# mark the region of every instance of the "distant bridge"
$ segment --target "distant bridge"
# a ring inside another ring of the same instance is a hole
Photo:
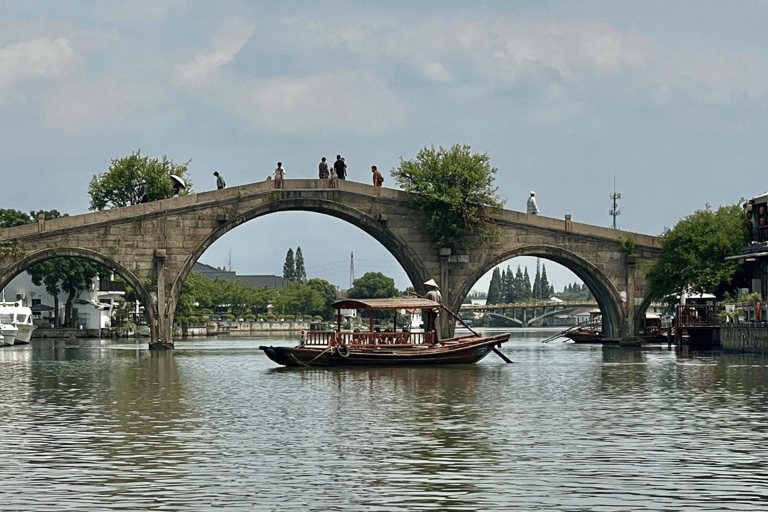
[[[593,301],[542,301],[540,302],[529,302],[502,304],[478,305],[462,304],[461,311],[482,312],[486,312],[490,315],[506,319],[515,323],[521,326],[528,326],[533,325],[536,321],[561,313],[569,313],[581,308],[598,308],[597,302]],[[522,319],[517,318],[519,311],[522,311]],[[510,312],[511,316],[504,313]]]
[[[149,347],[172,346],[172,325],[182,286],[196,260],[220,237],[244,223],[263,216],[288,211],[308,211],[333,216],[360,228],[388,250],[399,261],[418,293],[425,293],[423,282],[433,277],[440,286],[446,306],[458,311],[465,296],[485,273],[508,259],[519,256],[542,257],[567,267],[587,285],[602,313],[605,336],[618,338],[634,335],[650,302],[650,290],[639,262],[653,263],[661,250],[656,237],[635,234],[635,254],[629,255],[622,251],[616,239],[629,234],[617,230],[573,222],[568,214],[563,220],[508,210],[491,210],[492,223],[500,230],[500,243],[485,244],[477,238],[468,240],[476,248],[469,252],[435,245],[423,232],[426,220],[410,196],[402,191],[347,181],[304,179],[253,183],[121,208],[49,220],[41,217],[36,223],[0,230],[0,289],[32,265],[56,257],[80,257],[97,262],[115,271],[135,290],[146,307],[152,340]],[[443,337],[453,334],[454,324],[442,314],[440,328]]]

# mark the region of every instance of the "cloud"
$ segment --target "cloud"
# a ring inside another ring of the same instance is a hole
[[[40,38],[28,40],[0,48],[0,96],[18,83],[22,83],[37,79],[47,79],[61,77],[73,66],[80,63],[80,58],[73,49],[69,38],[63,37],[55,39]]]
[[[96,18],[101,20],[108,21],[130,22],[131,21],[158,21],[166,17],[168,11],[172,8],[181,6],[185,3],[184,0],[127,0],[120,2],[100,2],[95,5],[93,13]]]
[[[353,133],[378,134],[386,132],[401,122],[404,116],[404,109],[400,98],[368,73],[317,74],[301,77],[279,77],[239,86],[233,93],[233,109],[245,115],[259,130],[289,133],[301,133],[330,130],[339,135]]]
[[[45,110],[49,122],[52,126],[68,131],[72,131],[84,125],[102,123],[124,124],[132,112],[145,108],[149,108],[164,97],[164,87],[142,80],[133,80],[125,77],[111,76],[91,85],[85,84],[64,84],[51,99]]]
[[[211,41],[208,51],[196,55],[193,60],[174,66],[174,82],[178,87],[201,88],[209,88],[214,84],[222,67],[231,62],[255,31],[255,25],[248,25],[237,22],[230,22],[221,28]]]

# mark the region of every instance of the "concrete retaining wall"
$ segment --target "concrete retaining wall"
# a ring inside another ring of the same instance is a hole
[[[764,354],[768,354],[768,324],[764,323],[746,323],[737,325],[729,324],[722,324],[720,331],[720,342],[723,351],[732,352],[743,352]]]
[[[182,328],[177,326],[174,327],[174,336],[207,336],[221,334],[238,335],[266,334],[280,332],[297,332],[310,329],[310,321],[276,321],[272,322],[266,321],[231,321],[229,322],[213,322],[206,325],[198,324]]]

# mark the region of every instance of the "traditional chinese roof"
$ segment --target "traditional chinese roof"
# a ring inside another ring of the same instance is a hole
[[[430,309],[439,308],[440,304],[432,300],[416,297],[399,297],[395,298],[365,299],[348,299],[340,300],[332,304],[333,309],[357,309],[380,310],[417,309]]]

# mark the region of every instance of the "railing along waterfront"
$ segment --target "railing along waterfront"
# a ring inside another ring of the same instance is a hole
[[[372,332],[318,332],[310,331],[302,334],[302,344],[308,346],[321,346],[338,345],[361,346],[396,345],[430,344],[434,342],[434,332],[394,332],[390,331]]]

